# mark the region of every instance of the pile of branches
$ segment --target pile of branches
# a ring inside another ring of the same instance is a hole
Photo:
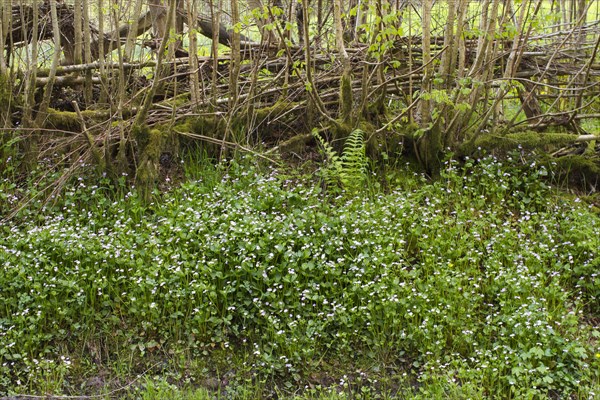
[[[39,132],[52,130],[60,140],[86,148],[84,156],[115,172],[133,167],[138,175],[140,164],[156,169],[163,154],[177,152],[174,137],[200,139],[222,155],[225,147],[248,151],[259,142],[287,152],[312,141],[310,131],[316,127],[341,140],[357,126],[378,143],[408,140],[417,156],[426,166],[442,145],[457,146],[463,153],[490,141],[489,133],[502,140],[515,143],[514,130],[560,133],[559,144],[594,142],[597,137],[586,132],[580,121],[599,118],[600,76],[599,56],[600,32],[599,22],[552,26],[549,32],[536,35],[525,29],[509,39],[500,34],[504,25],[481,20],[489,35],[477,37],[445,35],[389,36],[376,32],[369,37],[352,41],[332,51],[326,47],[327,30],[314,37],[306,26],[299,45],[294,44],[284,26],[274,23],[267,35],[263,30],[261,40],[254,41],[219,22],[219,13],[208,15],[177,8],[151,8],[134,21],[105,32],[80,16],[86,11],[62,2],[45,1],[37,6],[13,5],[9,28],[2,38],[7,59],[0,60],[3,76],[10,76],[10,55],[19,55],[18,48],[49,40],[61,46],[62,61],[49,67],[40,64],[32,71],[16,71],[12,79],[13,95],[25,99],[1,110],[5,127],[14,131]],[[183,35],[185,22],[188,32],[195,30],[213,40],[211,55],[198,56],[197,43],[184,46],[181,37],[174,39],[156,24],[161,18],[174,21],[175,30]],[[448,33],[460,26],[460,13],[447,23]],[[507,119],[503,115],[506,101],[518,110]],[[232,49],[219,55],[218,43]],[[86,36],[82,44],[72,39]],[[132,58],[132,47],[140,56]],[[151,34],[163,30],[163,37]]]

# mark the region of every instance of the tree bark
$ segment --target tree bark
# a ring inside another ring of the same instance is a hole
[[[449,89],[453,85],[454,81],[452,76],[453,70],[452,66],[453,62],[453,57],[456,53],[455,49],[456,43],[456,38],[454,33],[457,10],[457,0],[447,0],[448,10],[448,15],[446,20],[446,24],[444,36],[444,46],[445,50],[442,56],[439,71],[440,75],[444,81],[442,85],[445,89]]]
[[[232,109],[237,102],[238,88],[238,79],[241,59],[240,54],[241,49],[240,42],[240,36],[238,24],[240,20],[239,18],[238,0],[231,0],[231,12],[233,28],[232,34],[231,47],[230,77],[229,85],[230,97],[230,105]]]
[[[422,51],[423,65],[425,65],[421,93],[427,93],[431,91],[431,82],[433,74],[433,67],[431,63],[431,16],[432,0],[423,0],[422,5],[422,27],[423,31],[422,44]],[[431,101],[427,99],[422,99],[420,107],[421,123],[421,128],[426,128],[431,120]]]
[[[72,45],[74,50],[73,59],[73,64],[81,64],[83,61],[83,7],[82,0],[75,0],[73,9],[74,13],[73,23],[74,25],[74,38],[71,39],[75,42]]]
[[[191,71],[196,71],[189,76],[190,84],[190,96],[193,104],[198,105],[201,101],[202,93],[199,78],[199,73],[197,72],[199,69],[198,57],[197,34],[192,24],[188,24],[189,48],[190,65]],[[188,21],[196,21],[197,19],[198,13],[195,0],[187,0],[187,15]]]
[[[127,36],[125,46],[125,53],[124,55],[125,61],[129,62],[133,60],[132,58],[135,46],[135,41],[138,35],[137,34],[139,19],[139,17],[133,19],[130,25]],[[134,7],[134,16],[137,16],[141,15],[142,11],[143,0],[136,0]],[[150,6],[153,11],[153,7],[157,7],[154,1]],[[154,13],[158,12],[154,8]]]
[[[8,0],[0,2],[0,49],[3,49],[0,53],[0,75],[6,76],[7,70],[7,60],[9,53],[10,55],[11,50],[7,45],[8,32],[10,32],[10,18],[12,11],[12,0]],[[7,49],[6,53],[6,57],[4,49],[6,49]]]
[[[84,62],[87,64],[91,63],[92,59],[91,48],[91,32],[89,12],[89,0],[83,0],[82,4],[83,10],[83,25],[84,33],[83,31],[84,41],[83,45],[84,51]],[[91,71],[86,71],[85,75],[86,79],[84,89],[84,96],[86,104],[89,105],[92,103],[92,94],[93,90],[92,83],[92,75]]]
[[[218,98],[217,88],[218,82],[218,46],[220,35],[220,31],[215,29],[212,33],[212,43],[211,54],[213,58],[213,64],[211,80],[212,86],[212,101],[213,107],[216,107]],[[214,0],[209,0],[210,8],[211,8],[212,26],[215,26],[220,21],[221,0],[217,0],[217,4],[215,8]]]

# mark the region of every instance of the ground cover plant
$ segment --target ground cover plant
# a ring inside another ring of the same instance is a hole
[[[384,192],[372,183],[369,190],[346,192],[324,188],[312,178],[261,168],[251,159],[203,167],[188,180],[145,205],[136,192],[105,178],[82,179],[68,188],[55,203],[34,202],[0,227],[0,395],[97,394],[112,398],[428,398],[595,398],[600,392],[599,302],[600,218],[583,202],[557,195],[544,180],[552,172],[542,167],[488,158],[446,163],[439,179],[432,181],[407,171],[387,178]]]

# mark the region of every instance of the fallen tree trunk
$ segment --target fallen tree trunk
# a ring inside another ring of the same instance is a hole
[[[111,32],[100,35],[97,28],[90,25],[89,30],[92,36],[90,43],[91,61],[96,61],[102,56],[106,55],[117,48],[116,43],[125,40],[131,33],[132,26],[136,28],[134,36],[138,37],[147,32],[153,27],[153,15],[149,11],[138,17],[137,24],[125,23]],[[5,50],[8,54],[15,48],[30,44],[34,30],[33,23],[33,6],[21,5],[12,5],[12,29],[8,30],[4,38]],[[57,9],[62,50],[65,56],[61,64],[65,66],[74,64],[75,58],[75,44],[73,39],[75,32],[75,14],[73,6],[58,2]],[[50,18],[50,11],[49,0],[39,4],[38,10],[39,14],[37,30],[38,40],[51,40],[53,36],[52,26],[48,22]],[[205,15],[199,15],[192,25],[188,22],[188,26],[195,26],[200,34],[212,39],[214,28],[210,17]],[[219,33],[219,43],[228,47],[232,44],[232,28],[220,23],[218,27]],[[187,13],[181,9],[176,11],[180,17],[187,19]],[[252,44],[253,42],[247,37],[241,35],[242,43]],[[101,48],[103,54],[99,53]]]

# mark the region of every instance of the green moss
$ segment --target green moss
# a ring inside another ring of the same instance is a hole
[[[600,192],[597,192],[590,195],[586,195],[580,196],[581,199],[589,205],[590,209],[593,213],[598,214],[600,217]]]
[[[340,87],[340,119],[345,120],[349,120],[351,116],[353,105],[352,83],[350,73],[349,71],[345,71],[341,78]]]
[[[202,135],[215,138],[220,138],[223,136],[225,129],[225,121],[214,116],[199,118],[189,122],[191,132]]]
[[[138,153],[141,154],[145,149],[149,141],[149,129],[147,125],[134,125],[131,130],[131,134],[137,145]]]
[[[217,137],[221,137],[220,133],[222,133],[225,126],[223,121],[214,116],[205,116],[203,117],[195,117],[186,119],[173,127],[173,130],[177,132],[186,132],[215,138]]]
[[[597,142],[596,140],[592,140],[587,143],[584,153],[587,156],[594,156],[594,155],[596,152],[596,146]]]
[[[162,151],[163,133],[158,129],[150,129],[146,126],[134,126],[132,132],[138,144],[138,162],[136,172],[136,182],[140,190],[145,201],[150,201],[151,195],[156,183],[158,177],[160,157]]]
[[[172,127],[169,131],[172,132],[166,142],[164,147],[166,151],[175,154],[179,152],[180,147],[187,147],[194,148],[201,153],[205,153],[210,157],[216,156],[220,147],[213,143],[202,140],[195,139],[180,135],[177,133],[188,133],[205,136],[216,139],[222,139],[225,127],[225,122],[215,116],[204,116],[202,117],[192,117],[184,119]]]
[[[353,123],[348,119],[345,120],[341,119],[330,125],[329,131],[331,134],[333,147],[337,151],[342,152],[344,148],[346,140],[351,133],[355,130],[358,129],[365,133],[365,138],[367,141],[367,153],[369,154],[374,153],[375,155],[378,151],[377,149],[381,143],[381,136],[374,135],[375,130],[375,126],[367,121],[363,120],[357,123]]]
[[[297,104],[285,101],[278,101],[271,106],[255,109],[252,110],[253,114],[252,116],[255,120],[257,124],[267,121],[269,119],[274,119],[279,116],[293,109]],[[239,118],[243,119],[247,117],[247,115],[244,115]]]
[[[190,93],[188,92],[189,93],[184,93],[174,97],[168,99],[161,102],[160,104],[164,106],[174,108],[178,108],[186,105],[189,104],[190,100]]]
[[[367,134],[367,137],[375,131],[376,129],[374,125],[367,121],[362,120],[357,124],[357,128],[355,129],[359,129],[363,131]]]
[[[306,145],[310,142],[314,140],[313,135],[309,133],[305,134],[298,134],[283,142],[279,146],[279,154],[301,154],[305,149]]]
[[[161,136],[160,146],[158,150],[158,159],[163,153],[168,153],[173,156],[177,156],[179,154],[180,140],[180,136],[177,132],[192,132],[189,122],[184,122],[171,127],[169,124],[164,124],[156,125],[154,129],[148,132],[148,136],[150,141],[148,145],[152,145],[153,141],[152,136],[158,132]],[[156,149],[147,149],[147,151],[153,152]]]
[[[339,120],[335,122],[337,123],[331,124],[330,130],[332,134],[333,143],[336,150],[340,151],[343,149],[343,145],[346,139],[354,129],[353,125],[347,120]]]
[[[554,159],[551,159],[555,169],[563,173],[579,173],[591,180],[595,180],[600,178],[600,160],[596,157],[589,157],[582,155],[569,155]]]
[[[81,124],[81,118],[76,112],[59,110],[52,108],[48,108],[48,114],[46,120],[46,126],[49,127],[63,130],[76,131],[81,131],[83,128]],[[82,110],[81,115],[87,122],[88,120],[100,122],[110,118],[112,114],[110,110]],[[113,121],[111,126],[115,127],[122,123],[121,121]],[[130,111],[122,113],[124,118],[131,114]],[[93,124],[87,124],[91,126]]]
[[[11,84],[9,79],[5,74],[0,74],[0,127],[6,127],[11,125],[11,118],[10,105],[16,101],[13,100],[12,89]]]
[[[600,168],[597,164],[597,160],[590,159],[590,158],[579,155],[573,155],[569,156],[565,156],[554,160],[559,166],[563,167],[585,169],[590,169],[591,171],[600,172]]]
[[[12,92],[10,84],[10,78],[4,74],[0,74],[0,107],[4,108],[11,102],[12,98]]]
[[[489,151],[508,151],[520,147],[527,149],[533,149],[542,148],[550,146],[563,146],[573,142],[578,136],[566,133],[543,133],[532,131],[524,131],[520,132],[510,133],[505,135],[483,134],[478,136],[471,141],[463,145],[460,150],[460,154],[471,154],[475,152],[480,148]]]
[[[173,126],[174,131],[179,132],[192,132],[192,127],[190,122],[186,120],[185,121],[180,123]]]
[[[64,111],[57,110],[49,107],[46,123],[50,127],[63,130],[78,131],[82,130],[81,120],[78,115],[74,112]]]
[[[148,137],[149,139],[148,144],[145,149],[145,155],[150,159],[154,159],[158,160],[162,151],[163,133],[158,129],[153,129],[148,131]]]
[[[394,125],[394,133],[399,136],[403,137],[407,139],[416,140],[419,132],[420,128],[417,123],[408,123],[398,124]]]

